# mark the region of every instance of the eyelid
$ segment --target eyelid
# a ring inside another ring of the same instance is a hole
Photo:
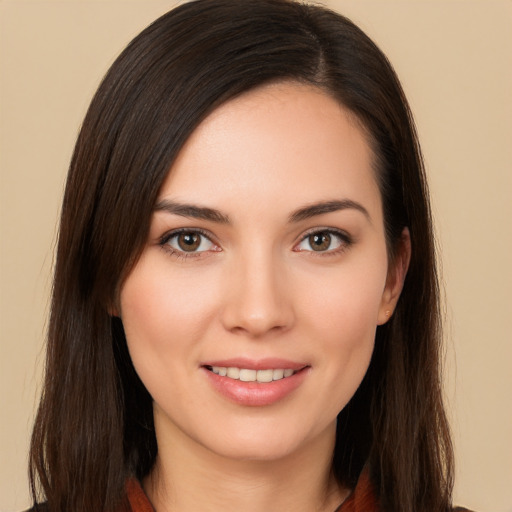
[[[319,256],[336,254],[345,250],[351,246],[354,242],[353,237],[345,231],[338,228],[328,227],[314,227],[301,234],[299,240],[295,244],[293,250],[300,252],[309,252]],[[309,237],[315,234],[319,234],[320,233],[326,233],[338,237],[341,241],[340,247],[323,251],[318,251],[302,249],[298,249],[298,246]]]
[[[167,232],[159,238],[158,245],[169,254],[184,258],[205,256],[205,253],[214,252],[218,252],[221,250],[219,244],[215,241],[215,237],[209,232],[201,228],[195,228],[183,227],[181,228],[173,229]],[[170,246],[168,243],[171,239],[183,233],[197,234],[207,239],[215,248],[201,251],[184,251]]]

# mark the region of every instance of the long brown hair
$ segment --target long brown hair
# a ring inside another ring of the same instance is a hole
[[[69,171],[61,217],[48,339],[45,381],[32,439],[30,475],[34,501],[46,500],[50,512],[113,512],[123,499],[125,479],[132,475],[142,479],[151,469],[157,453],[151,398],[136,374],[128,354],[121,320],[109,315],[123,280],[144,248],[151,215],[160,186],[189,135],[214,108],[244,92],[270,82],[289,80],[318,86],[352,111],[365,127],[375,156],[376,174],[382,196],[389,255],[392,259],[405,225],[411,231],[412,257],[404,288],[392,320],[377,329],[376,347],[367,375],[351,401],[339,415],[333,468],[340,483],[352,487],[366,463],[383,512],[442,512],[450,506],[453,456],[440,386],[440,327],[439,296],[429,202],[421,154],[409,107],[393,68],[375,44],[347,18],[321,7],[284,0],[203,0],[187,3],[162,16],[135,38],[112,65],[93,99],[78,138]]]

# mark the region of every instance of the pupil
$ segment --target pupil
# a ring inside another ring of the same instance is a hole
[[[321,233],[323,234],[315,234],[310,237],[310,242],[313,250],[318,251],[325,250],[329,248],[331,240],[330,234]]]
[[[199,235],[192,233],[185,233],[178,236],[178,244],[182,250],[190,252],[198,248],[200,244],[200,239]]]

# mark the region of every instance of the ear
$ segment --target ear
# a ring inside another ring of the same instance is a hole
[[[395,308],[401,293],[409,265],[411,254],[411,246],[410,233],[407,227],[403,229],[398,249],[396,255],[389,268],[385,288],[383,293],[378,315],[378,325],[385,324],[391,317]]]
[[[108,315],[111,317],[119,317],[118,310],[115,306],[109,306],[107,309]]]
[[[107,308],[107,312],[109,316],[114,317],[119,317],[120,319],[120,312],[119,299],[117,298],[108,302]]]

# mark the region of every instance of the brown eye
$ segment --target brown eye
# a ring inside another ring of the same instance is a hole
[[[350,236],[344,232],[332,229],[324,229],[306,234],[297,246],[293,249],[297,251],[320,252],[332,254],[349,247],[352,243]]]
[[[331,235],[328,233],[322,232],[320,233],[316,233],[309,236],[308,239],[309,244],[313,251],[325,251],[329,249],[331,244]]]
[[[200,246],[201,242],[201,236],[196,233],[181,233],[177,238],[177,243],[180,249],[186,252],[192,252],[196,250]]]
[[[168,246],[169,248],[177,253],[200,253],[208,251],[215,251],[218,249],[214,243],[204,234],[198,231],[181,231],[179,232],[172,233],[164,238],[161,242],[162,246]]]

